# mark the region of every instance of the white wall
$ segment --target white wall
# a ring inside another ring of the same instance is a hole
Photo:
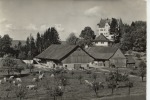
[[[101,43],[103,42],[99,42],[94,44],[97,46],[108,46],[108,42],[105,42]]]

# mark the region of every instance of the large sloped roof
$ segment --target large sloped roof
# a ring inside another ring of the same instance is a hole
[[[108,47],[94,46],[96,47],[91,47],[86,49],[87,52],[96,59],[107,60],[111,58],[116,52],[118,49],[119,48],[113,47]]]
[[[58,45],[52,44],[54,45],[51,45],[45,50],[40,54],[35,57],[38,58],[43,59],[56,60],[61,60],[66,56],[72,52],[74,50],[78,48],[78,46],[76,45]]]
[[[103,34],[101,34],[93,41],[98,42],[109,42],[109,38],[108,40]]]
[[[102,28],[106,25],[104,24],[107,23],[110,25],[111,21],[110,19],[101,19],[99,23],[97,25],[100,27],[98,28]]]

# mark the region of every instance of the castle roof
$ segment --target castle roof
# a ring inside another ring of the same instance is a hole
[[[98,27],[101,28],[105,27],[105,25],[107,22],[110,26],[111,22],[111,19],[107,19],[109,18],[105,19],[101,19],[99,23],[96,25],[100,26]]]

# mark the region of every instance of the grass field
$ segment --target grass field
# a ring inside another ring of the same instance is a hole
[[[144,94],[140,94],[138,95],[131,95],[119,96],[115,96],[109,97],[98,99],[91,99],[94,100],[146,100],[146,95]]]
[[[96,98],[94,91],[90,89],[85,85],[84,80],[94,81],[93,77],[92,79],[92,74],[88,74],[84,71],[75,71],[74,75],[70,74],[72,73],[68,71],[69,72],[64,74],[68,79],[69,83],[65,88],[63,97],[58,97],[57,100],[91,100],[94,98]],[[55,83],[54,78],[50,77],[51,73],[52,72],[46,72],[45,74],[45,78],[38,83],[38,88],[36,93],[36,90],[28,90],[26,95],[24,99],[27,100],[53,100],[53,97],[49,96],[49,95],[47,92],[47,86],[53,86]],[[0,95],[1,99],[10,100],[19,100],[16,96],[15,91],[16,93],[16,86],[12,86],[12,88],[10,92],[9,90],[9,95],[7,99],[6,96],[8,93],[8,91],[6,91],[10,85],[9,83],[4,83],[6,84],[0,84]],[[131,88],[131,94],[145,94],[146,92],[146,82],[141,82],[141,79],[138,77],[130,77],[130,80],[134,82],[134,86],[135,87]],[[107,88],[106,88],[99,90],[98,95],[99,95],[98,100],[131,100],[129,99],[103,99],[106,97],[111,96],[111,89]],[[31,74],[26,74],[25,76],[21,77],[22,81],[21,85],[22,84],[24,86],[28,85],[33,84],[37,85],[37,83],[33,82],[32,81],[33,78],[38,76],[38,74],[34,75]],[[128,93],[128,88],[120,88],[114,91],[114,96],[118,95],[120,96],[129,94]],[[106,77],[103,73],[102,71],[101,71],[96,74],[98,75],[96,81],[104,82]],[[77,78],[80,74],[83,76],[82,83],[81,85],[80,82]],[[135,99],[138,100],[146,100],[144,99]],[[3,78],[3,76],[0,77]],[[25,72],[27,73],[27,71]],[[93,71],[92,73],[94,73]],[[96,100],[98,99],[94,99]],[[134,100],[133,98],[132,100]]]

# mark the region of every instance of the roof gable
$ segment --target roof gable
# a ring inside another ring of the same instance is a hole
[[[118,49],[119,48],[113,47],[108,47],[94,46],[96,47],[91,47],[86,49],[86,51],[96,59],[100,59],[103,60],[106,59],[104,60],[108,59],[107,60],[111,58],[116,52]]]
[[[109,38],[108,40],[103,34],[101,34],[93,41],[98,42],[109,42]]]
[[[61,60],[74,50],[78,48],[78,46],[76,45],[55,45],[57,44],[53,45],[55,44],[51,45],[45,50],[40,54],[37,56],[35,57],[37,58],[46,59],[57,60]]]

